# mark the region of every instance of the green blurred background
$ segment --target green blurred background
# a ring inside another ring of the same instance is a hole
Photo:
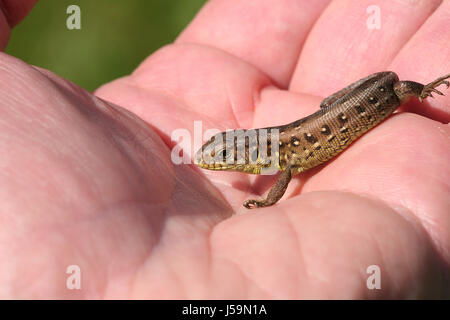
[[[50,70],[86,89],[92,91],[107,82],[130,73],[149,55],[160,47],[173,41],[193,18],[207,0],[40,0],[25,19],[13,29],[6,52],[27,62]],[[66,12],[67,6],[77,4],[81,10],[81,30],[70,30],[66,29],[66,20],[69,16]]]

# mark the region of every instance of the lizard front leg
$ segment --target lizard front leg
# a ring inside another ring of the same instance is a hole
[[[269,192],[267,198],[263,200],[258,200],[252,199],[248,200],[243,203],[244,207],[250,209],[259,207],[263,207],[270,206],[276,203],[284,194],[291,179],[293,174],[291,167],[287,167],[281,174],[274,185]]]

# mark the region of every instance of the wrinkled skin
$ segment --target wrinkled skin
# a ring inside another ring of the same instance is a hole
[[[324,97],[369,73],[393,69],[401,78],[426,83],[450,71],[448,22],[450,18],[450,1],[387,2],[381,8],[381,30],[368,30],[365,25],[367,1],[284,1],[212,0],[174,42],[148,57],[131,75],[101,86],[95,93],[100,99],[47,71],[29,65],[6,54],[0,53],[0,262],[0,298],[430,298],[449,297],[450,229],[450,126],[450,91],[440,87],[448,96],[409,102],[400,112],[369,132],[329,164],[294,178],[281,202],[271,207],[249,211],[241,206],[245,199],[263,196],[274,182],[275,176],[252,176],[240,173],[204,171],[192,165],[173,165],[170,155],[172,130],[183,127],[193,133],[193,120],[203,120],[203,130],[259,127],[283,124],[315,112]],[[1,16],[1,44],[4,49],[11,27],[24,17],[34,1],[2,0],[8,17]],[[66,290],[67,266],[79,265],[82,278],[82,290]],[[381,290],[368,290],[366,284],[369,265],[379,265],[381,273]]]

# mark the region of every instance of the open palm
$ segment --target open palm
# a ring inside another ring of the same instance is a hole
[[[0,54],[0,151],[0,214],[0,297],[87,298],[400,298],[448,297],[450,252],[450,127],[449,96],[429,99],[422,105],[415,101],[368,133],[330,163],[294,178],[282,200],[274,206],[249,211],[241,205],[245,199],[264,196],[277,177],[206,171],[189,164],[176,165],[171,161],[172,131],[185,128],[194,136],[194,121],[201,121],[203,132],[207,129],[254,128],[284,124],[313,113],[325,96],[370,73],[386,70],[396,71],[402,79],[426,83],[450,71],[450,35],[446,29],[450,15],[450,2],[429,1],[418,4],[386,2],[381,9],[381,29],[367,29],[367,1],[301,1],[210,1],[174,44],[164,47],[144,61],[132,75],[102,86],[96,93],[98,98],[44,70],[34,68],[5,54]],[[82,290],[66,289],[67,266],[80,266]],[[368,266],[380,267],[381,290],[367,289]]]

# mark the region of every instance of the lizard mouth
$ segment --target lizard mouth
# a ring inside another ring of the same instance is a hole
[[[208,155],[208,151],[204,150],[204,148],[200,148],[196,153],[194,157],[194,164],[199,167],[204,169],[215,170],[225,170],[230,169],[230,164],[226,163],[223,163],[215,161],[214,160],[210,155],[210,157],[206,156]]]
[[[199,167],[203,169],[212,170],[235,171],[247,173],[252,174],[260,174],[262,168],[275,168],[271,166],[271,162],[263,164],[259,163],[253,164],[246,163],[228,162],[222,162],[214,160],[206,150],[201,149],[196,152],[194,159],[194,164]],[[279,170],[278,165],[274,170]]]

